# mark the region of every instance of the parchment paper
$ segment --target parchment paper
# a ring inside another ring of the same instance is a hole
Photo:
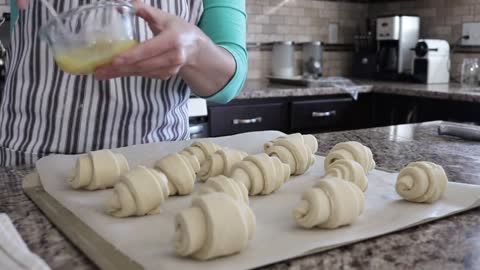
[[[369,185],[366,195],[366,211],[353,225],[334,230],[305,230],[297,227],[292,217],[292,211],[300,199],[302,193],[323,175],[323,157],[317,157],[317,162],[306,175],[294,177],[273,195],[262,197],[251,197],[251,206],[257,218],[257,230],[254,238],[249,244],[248,248],[239,254],[210,261],[202,262],[176,256],[173,251],[172,240],[174,229],[173,223],[175,214],[191,205],[191,196],[177,197],[170,197],[162,207],[162,213],[158,215],[120,219],[110,217],[103,212],[103,204],[111,194],[111,190],[93,192],[72,190],[67,184],[66,179],[70,170],[74,166],[77,156],[54,155],[44,158],[37,163],[37,168],[46,191],[105,239],[110,242],[124,254],[148,269],[248,269],[303,255],[310,252],[374,237],[466,210],[480,205],[480,186],[449,183],[444,197],[435,204],[415,204],[402,201],[393,188],[397,175],[380,171],[374,171],[369,174]],[[149,164],[167,154],[182,149],[192,142],[166,142],[154,144],[134,146],[115,150],[125,155],[132,166],[139,164]],[[251,154],[263,152],[263,143],[283,134],[278,132],[269,131],[243,134],[227,137],[210,139],[223,146],[244,150]]]

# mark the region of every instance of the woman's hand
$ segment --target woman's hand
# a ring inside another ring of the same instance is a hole
[[[28,6],[29,0],[16,0],[16,4],[19,9],[26,9]]]
[[[175,16],[137,0],[133,2],[137,11],[137,15],[142,18],[147,22],[155,37],[142,43],[122,54],[114,58],[111,64],[100,68],[96,72],[97,79],[107,79],[126,76],[140,76],[160,79],[165,80],[179,73],[183,67],[190,65],[195,63],[199,48],[203,42],[211,42],[200,29],[179,17]]]

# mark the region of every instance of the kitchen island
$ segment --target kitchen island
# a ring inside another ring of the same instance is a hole
[[[328,269],[347,268],[386,269],[398,268],[443,269],[480,269],[480,208],[468,212],[399,232],[322,253],[283,262],[265,267],[265,269],[309,269],[318,267]],[[320,134],[316,135],[319,142],[319,154],[326,153],[334,144],[344,141],[355,140],[370,146],[379,167],[397,171],[412,161],[425,160],[436,162],[444,167],[451,181],[480,185],[480,144],[451,137],[437,136],[437,128],[440,122],[430,122],[428,123],[401,125],[342,132]],[[39,255],[54,269],[97,269],[94,265],[61,234],[23,193],[21,187],[22,178],[33,170],[29,168],[0,168],[0,211],[8,214],[31,250]]]

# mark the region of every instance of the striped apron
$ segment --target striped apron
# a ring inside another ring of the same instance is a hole
[[[45,42],[39,41],[38,30],[50,17],[39,1],[30,1],[30,7],[25,11],[20,12],[17,24],[13,30],[11,44],[6,60],[7,70],[7,78],[5,88],[0,91],[0,166],[32,165],[37,159],[53,153],[74,154],[105,148],[113,148],[162,141],[189,139],[187,102],[190,95],[190,90],[184,81],[177,76],[165,81],[135,77],[122,78],[105,81],[96,81],[93,76],[74,76],[63,72],[56,66],[54,59]],[[203,8],[202,0],[143,0],[152,5],[182,18],[193,24],[198,24]],[[90,0],[52,0],[56,10],[62,12],[78,6],[90,3]],[[140,19],[136,25],[141,41],[152,37],[152,33],[144,21]]]

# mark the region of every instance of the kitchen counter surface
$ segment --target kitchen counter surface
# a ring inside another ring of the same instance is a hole
[[[268,266],[263,269],[309,269],[316,268],[335,269],[340,268],[349,269],[353,268],[374,269],[480,269],[480,208],[468,212],[399,232],[322,253],[283,262]],[[316,135],[319,142],[319,153],[325,153],[338,142],[353,140],[359,141],[371,147],[379,167],[397,171],[410,162],[420,160],[428,160],[443,165],[451,181],[480,185],[480,144],[451,137],[441,137],[437,135],[438,121],[428,123],[403,125]],[[22,192],[21,185],[22,178],[32,170],[28,168],[0,168],[0,211],[8,214],[31,249],[42,257],[54,269],[96,269],[93,264],[59,233],[48,220]]]
[[[396,82],[386,82],[367,80],[354,80],[355,84],[361,87],[357,89],[359,93],[366,93],[370,92],[377,93],[393,94],[433,98],[475,102],[480,102],[480,87],[474,88],[463,87],[457,83],[431,85]],[[294,86],[271,84],[264,80],[249,80],[242,91],[236,99],[247,99],[264,98],[285,97],[296,96],[300,97],[305,96],[316,96],[342,94],[346,93],[344,90],[333,87],[314,87]]]

